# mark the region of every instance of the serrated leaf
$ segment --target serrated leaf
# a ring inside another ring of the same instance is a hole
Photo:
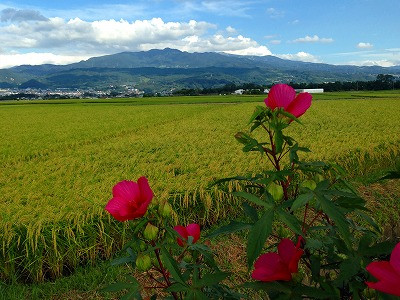
[[[251,224],[238,222],[236,221],[231,221],[228,225],[222,226],[211,233],[212,234],[207,235],[208,238],[214,237],[223,234],[228,234],[243,230],[252,228],[251,227]]]
[[[276,153],[281,153],[282,151],[283,144],[284,140],[283,138],[283,134],[281,130],[277,130],[276,132],[275,130],[274,141],[275,145],[275,149]]]
[[[242,205],[245,213],[246,213],[246,215],[250,217],[250,218],[253,222],[257,222],[258,220],[258,214],[256,209],[248,204],[249,203],[244,202]]]
[[[252,194],[245,192],[234,192],[233,195],[238,196],[244,198],[249,201],[257,205],[262,206],[268,209],[272,208],[271,204],[262,200],[258,197],[253,194]]]
[[[314,196],[313,193],[307,193],[303,194],[300,194],[294,201],[291,207],[291,211],[294,211],[299,208],[305,205],[311,200],[312,200]]]
[[[163,262],[168,271],[170,272],[174,280],[182,284],[182,285],[186,285],[182,277],[178,266],[176,262],[164,246],[162,246],[161,249],[161,256],[163,260]]]
[[[117,258],[112,260],[110,264],[112,265],[110,266],[115,266],[123,264],[135,262],[136,260],[136,256],[126,256],[128,257],[123,257]]]
[[[299,221],[295,216],[288,213],[281,209],[280,208],[277,212],[278,214],[278,218],[294,232],[299,235],[303,235],[303,233],[301,229],[301,226]]]
[[[255,224],[252,228],[249,234],[248,238],[247,249],[247,253],[248,267],[251,268],[255,260],[261,252],[264,246],[267,239],[272,231],[272,226],[274,215],[274,211],[270,210],[265,213]]]
[[[205,274],[200,280],[199,279],[196,285],[197,287],[201,287],[208,286],[216,284],[225,279],[231,274],[229,273],[223,272],[219,272],[217,273],[209,274]]]
[[[165,291],[172,292],[180,292],[187,291],[191,288],[186,285],[182,285],[181,283],[175,282],[177,283],[173,283],[172,285],[165,289]]]
[[[315,193],[317,201],[320,203],[322,209],[335,223],[335,224],[343,239],[350,248],[351,246],[349,226],[345,216],[331,200],[325,197],[325,195],[320,193]]]

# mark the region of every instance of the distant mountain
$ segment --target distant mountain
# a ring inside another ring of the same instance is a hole
[[[377,74],[400,74],[400,66],[388,68],[375,66],[367,67],[313,63],[286,60],[273,56],[240,56],[209,52],[203,53],[190,53],[167,48],[163,50],[154,50],[138,52],[125,52],[98,57],[94,57],[84,61],[67,65],[54,65],[48,64],[36,66],[24,65],[0,70],[0,87],[43,88],[88,88],[105,89],[110,86],[133,85],[137,88],[148,91],[157,91],[186,88],[207,88],[220,86],[229,83],[246,83],[269,84],[276,82],[323,82],[355,80],[374,80]]]

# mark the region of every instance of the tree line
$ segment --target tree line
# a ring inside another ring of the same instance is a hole
[[[346,91],[364,91],[383,90],[400,89],[400,78],[389,74],[378,74],[375,80],[367,81],[341,81],[317,83],[309,82],[302,83],[290,82],[289,85],[296,89],[304,89],[323,88],[325,92]],[[251,83],[240,84],[230,83],[220,87],[199,89],[201,88],[185,89],[176,90],[172,93],[175,95],[184,95],[188,96],[195,95],[222,94],[230,94],[240,89],[245,90],[243,94],[263,94],[265,89],[269,89],[272,85],[262,85]]]

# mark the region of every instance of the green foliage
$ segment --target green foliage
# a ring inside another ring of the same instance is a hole
[[[0,278],[27,281],[42,281],[62,276],[82,264],[108,258],[127,241],[132,228],[127,224],[117,224],[104,211],[104,205],[111,197],[111,187],[118,181],[147,175],[159,201],[169,200],[182,222],[196,220],[205,225],[242,213],[239,199],[229,193],[246,189],[237,181],[227,182],[218,188],[208,186],[217,179],[229,176],[233,173],[248,174],[261,172],[268,163],[260,157],[260,152],[242,153],[232,136],[238,130],[250,135],[243,127],[243,123],[253,111],[254,104],[241,102],[259,102],[263,97],[227,97],[197,97],[133,99],[118,99],[18,102],[0,106],[0,204]],[[317,95],[322,100],[336,101],[315,101],[309,113],[302,117],[303,126],[296,125],[285,129],[285,135],[295,135],[314,152],[291,152],[293,161],[305,158],[337,161],[352,175],[369,173],[379,168],[388,167],[392,157],[398,154],[399,113],[398,94],[373,94],[374,100],[367,99],[371,94],[353,93],[331,94]],[[381,118],[377,111],[385,112],[385,118]],[[360,97],[364,101],[346,101]],[[231,106],[219,103],[238,103]],[[304,207],[310,199],[298,207]]]

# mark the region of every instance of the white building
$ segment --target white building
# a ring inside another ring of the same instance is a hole
[[[325,90],[321,88],[318,88],[314,89],[296,89],[296,92],[301,93],[301,92],[316,93],[323,93],[324,91]]]
[[[245,90],[243,89],[237,89],[239,90],[235,90],[233,94],[238,95],[242,95],[243,94]]]

